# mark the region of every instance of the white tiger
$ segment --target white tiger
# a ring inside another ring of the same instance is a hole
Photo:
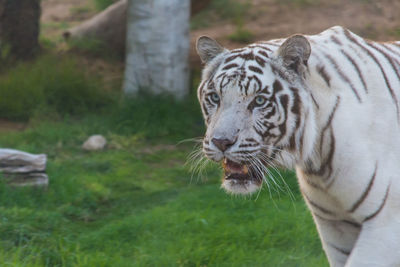
[[[296,169],[301,191],[314,219],[325,251],[331,266],[400,266],[400,174],[398,170],[400,163],[400,42],[381,43],[368,41],[341,27],[335,26],[319,34],[310,36],[296,35],[289,38],[256,43],[242,48],[229,51],[210,38],[203,36],[198,39],[197,51],[205,65],[198,94],[207,128],[203,143],[203,150],[206,156],[215,161],[222,161],[225,171],[222,186],[227,192],[245,194],[255,192],[261,187],[266,167],[275,164]]]

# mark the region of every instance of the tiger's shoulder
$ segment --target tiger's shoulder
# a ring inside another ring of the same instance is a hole
[[[363,102],[369,93],[378,92],[382,92],[382,88],[387,87],[391,97],[396,98],[396,103],[398,98],[393,88],[397,87],[400,79],[400,41],[388,42],[378,42],[365,39],[345,28],[340,26],[335,26],[315,35],[305,35],[311,46],[311,55],[309,61],[309,79],[321,88],[325,87],[330,89],[343,90],[350,92],[359,103]]]
[[[387,54],[390,56],[400,57],[400,41],[384,42],[379,42],[366,39],[358,35],[346,28],[341,26],[334,26],[314,35],[305,35],[310,42],[311,46],[314,50],[314,54],[319,54],[318,51],[322,50],[327,53],[330,53],[342,50],[343,49],[349,49],[356,53],[361,54],[363,51],[371,56],[374,52],[374,49],[384,53],[390,52],[393,54]]]

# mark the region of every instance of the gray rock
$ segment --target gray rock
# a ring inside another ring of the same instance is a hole
[[[49,183],[49,179],[47,174],[43,172],[33,173],[34,172],[30,173],[3,173],[3,176],[5,180],[9,185],[17,187],[26,187],[28,186],[33,187],[31,186],[38,187],[47,187]]]
[[[95,151],[104,149],[107,143],[106,139],[101,135],[94,135],[92,136],[91,136],[86,140],[82,146],[83,149],[89,151]]]
[[[47,157],[45,154],[40,154],[36,155],[21,151],[12,149],[0,149],[0,172],[5,181],[9,184],[13,186],[32,186],[47,187],[49,178],[45,172]]]

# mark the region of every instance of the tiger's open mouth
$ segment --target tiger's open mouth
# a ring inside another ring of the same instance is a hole
[[[224,171],[224,177],[222,183],[222,187],[227,191],[231,193],[238,194],[250,194],[256,191],[261,187],[263,174],[259,171],[252,165],[248,163],[238,163],[231,160],[225,158],[222,163]]]

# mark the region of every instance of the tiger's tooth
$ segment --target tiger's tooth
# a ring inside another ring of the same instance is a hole
[[[245,165],[243,165],[242,169],[244,174],[248,174],[248,167]]]

